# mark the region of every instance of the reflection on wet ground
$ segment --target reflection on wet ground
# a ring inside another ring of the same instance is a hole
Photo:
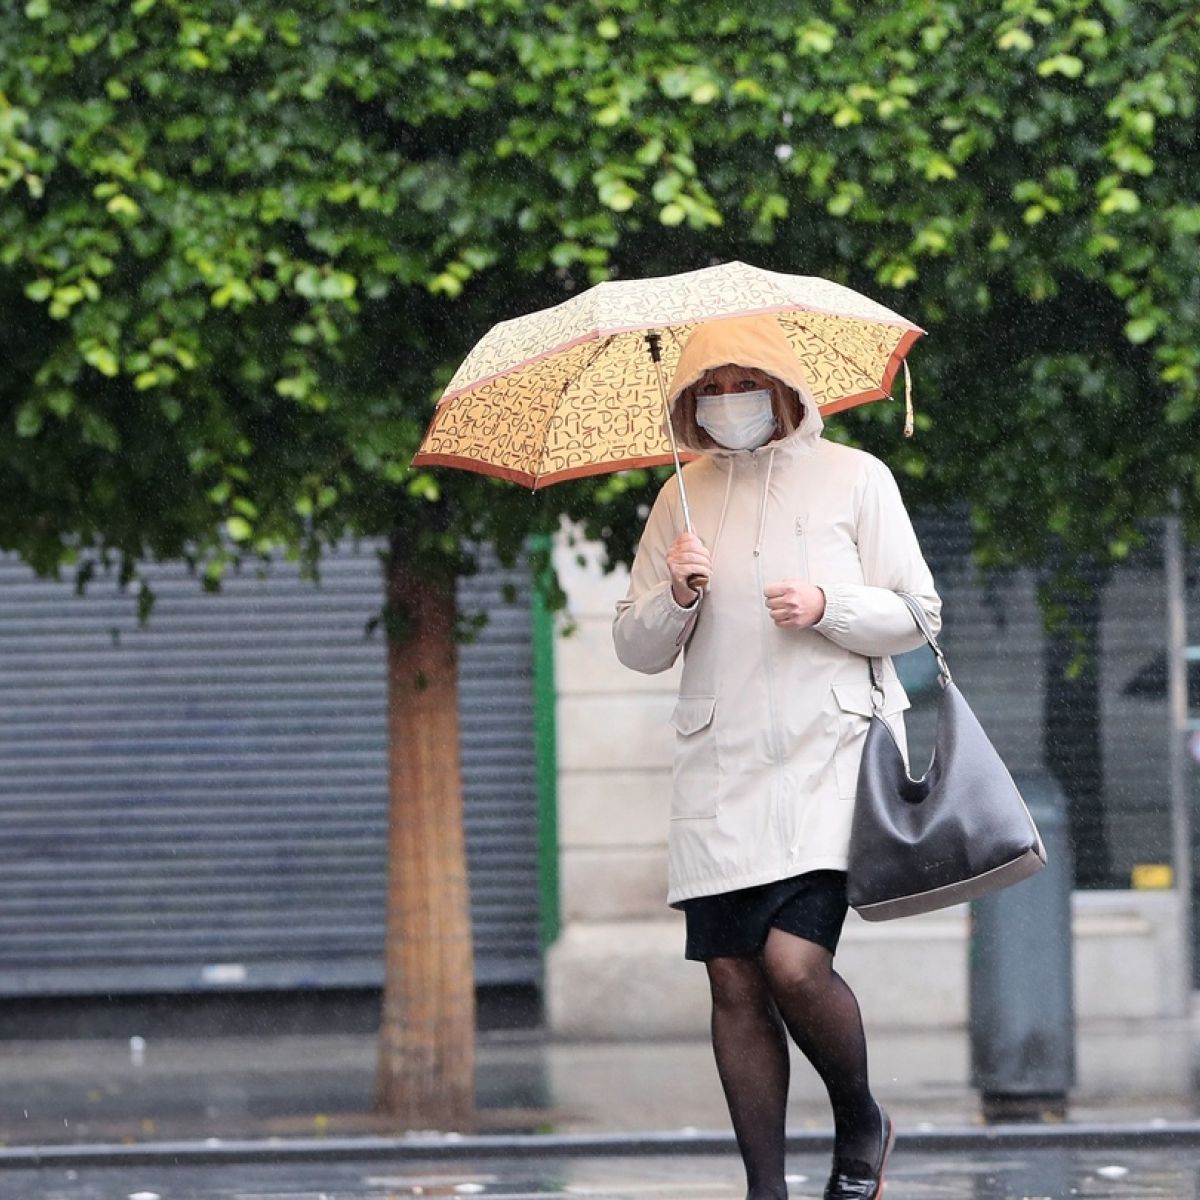
[[[691,1156],[633,1158],[519,1159],[466,1163],[300,1163],[175,1168],[167,1166],[0,1172],[0,1200],[391,1200],[467,1196],[527,1200],[567,1197],[594,1200],[742,1200],[745,1188],[739,1162],[727,1156]],[[1177,1200],[1200,1200],[1200,1150],[1163,1148],[1140,1152],[1051,1149],[1012,1153],[911,1154],[900,1148],[894,1156],[887,1178],[886,1200],[1070,1200],[1171,1197]],[[827,1171],[827,1159],[793,1155],[789,1162],[790,1200],[820,1198]]]
[[[108,1141],[392,1134],[392,1124],[372,1111],[378,1050],[375,1035],[305,1035],[268,1037],[149,1038],[139,1064],[132,1063],[128,1044],[111,1038],[54,1042],[7,1042],[0,1066],[0,1142],[15,1145]],[[710,1043],[704,1040],[594,1043],[563,1041],[519,1031],[482,1037],[477,1048],[477,1129],[482,1134],[515,1131],[599,1133],[694,1128],[728,1132],[731,1126]],[[1196,1119],[1200,1018],[1193,1020],[1094,1023],[1078,1035],[1079,1080],[1071,1095],[1071,1120],[1101,1123]],[[968,1033],[959,1030],[890,1032],[871,1041],[872,1087],[902,1129],[978,1124],[979,1095],[969,1084]],[[818,1076],[793,1046],[787,1126],[797,1132],[826,1131],[831,1125],[829,1102]]]

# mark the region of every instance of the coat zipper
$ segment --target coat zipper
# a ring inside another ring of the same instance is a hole
[[[805,582],[811,582],[811,573],[809,567],[809,563],[807,543],[807,527],[805,518],[796,517],[795,529],[800,549],[800,566]]]

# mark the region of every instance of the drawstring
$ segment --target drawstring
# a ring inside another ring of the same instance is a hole
[[[727,479],[715,537],[714,541],[710,549],[710,554],[714,554],[719,544],[725,521],[735,465],[731,458],[728,463]]]
[[[768,493],[776,449],[773,444],[768,460],[768,464],[762,494],[760,500],[760,511],[758,531],[754,551],[754,558],[760,556],[766,521]]]

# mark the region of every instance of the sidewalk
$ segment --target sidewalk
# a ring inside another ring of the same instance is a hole
[[[8,1146],[229,1139],[391,1136],[402,1132],[371,1112],[376,1046],[374,1035],[148,1039],[141,1065],[134,1064],[127,1040],[7,1042],[0,1051],[0,1142]],[[729,1120],[708,1042],[552,1042],[536,1031],[498,1031],[481,1034],[477,1057],[478,1121],[466,1134],[551,1133],[585,1135],[656,1133],[729,1135]],[[1078,1081],[1073,1093],[1068,1121],[1090,1126],[1194,1121],[1200,1112],[1195,1091],[1197,1022],[1179,1021],[1092,1024],[1077,1033]],[[873,1088],[905,1132],[981,1126],[977,1095],[969,1085],[969,1046],[966,1032],[875,1034],[870,1044]],[[827,1102],[815,1073],[794,1049],[788,1131],[801,1136],[827,1133],[830,1125]]]

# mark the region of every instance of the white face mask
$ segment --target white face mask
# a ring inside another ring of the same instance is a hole
[[[715,395],[703,395],[697,398],[696,417],[698,425],[723,447],[736,450],[755,449],[765,444],[776,429],[776,420],[773,409],[771,393],[767,388],[753,391]]]

